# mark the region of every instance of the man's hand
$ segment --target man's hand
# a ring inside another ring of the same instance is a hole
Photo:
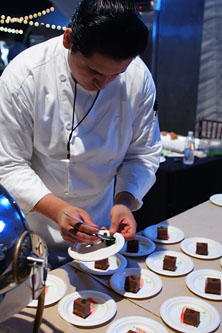
[[[110,233],[113,234],[116,232],[118,232],[122,234],[126,240],[135,238],[136,230],[137,225],[133,215],[130,208],[132,204],[135,199],[134,198],[131,193],[125,192],[121,192],[116,195],[114,202],[114,205],[112,209],[110,214],[111,216],[111,220]]]
[[[87,212],[77,207],[71,206],[70,206],[66,208],[65,212],[69,215],[75,219],[85,222],[88,225],[75,221],[69,217],[67,215],[63,214],[58,222],[61,234],[64,240],[68,241],[72,243],[76,242],[83,243],[92,243],[98,241],[98,237],[91,235],[98,232],[98,226],[95,225],[91,219]]]
[[[65,240],[72,243],[76,242],[83,243],[92,243],[98,241],[98,237],[91,235],[98,232],[98,226],[94,224],[87,212],[77,207],[69,205],[64,201],[52,194],[48,194],[39,201],[36,205],[33,210],[38,212],[44,215],[54,221],[59,225],[60,231],[63,238]],[[88,224],[88,225],[77,222],[73,220],[64,214],[64,211],[75,219],[82,221]]]
[[[116,232],[118,232],[122,234],[126,240],[135,238],[134,237],[136,232],[136,227],[137,225],[132,213],[131,212],[129,208],[124,205],[118,204],[116,206],[115,204],[111,210],[111,220],[110,233],[113,234]]]

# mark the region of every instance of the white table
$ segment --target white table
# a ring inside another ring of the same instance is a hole
[[[66,294],[79,290],[91,289],[103,292],[111,296],[117,303],[117,314],[111,321],[99,327],[93,328],[94,333],[106,332],[108,327],[113,321],[126,316],[135,315],[148,317],[157,321],[166,327],[170,333],[176,331],[166,326],[160,316],[160,307],[163,302],[171,297],[180,296],[184,296],[199,297],[194,294],[186,287],[185,280],[186,276],[172,277],[160,275],[163,285],[161,292],[152,298],[139,300],[123,298],[112,290],[109,286],[109,277],[90,275],[81,271],[77,263],[72,262],[72,267],[68,264],[50,273],[61,277],[66,283],[68,288]],[[197,236],[200,237],[206,237],[222,243],[222,207],[214,205],[208,201],[191,209],[166,221],[171,225],[182,229],[186,238]],[[43,320],[41,327],[41,332],[49,333],[50,332],[84,332],[91,331],[92,328],[83,328],[72,325],[63,320],[59,315],[57,309],[58,303],[44,309]],[[13,333],[17,332],[22,333],[32,331],[36,310],[31,308],[26,307],[19,313],[0,325],[0,331]],[[215,269],[221,271],[220,258],[212,260],[203,260],[191,257],[193,261],[195,270],[206,268]],[[127,257],[128,263],[128,267],[136,267],[147,268],[145,261],[146,256],[134,258]],[[157,245],[156,251],[164,249],[181,251],[179,243],[168,245]],[[213,305],[219,312],[222,320],[222,301],[212,301],[207,299],[206,301]],[[215,332],[222,332],[221,325]]]

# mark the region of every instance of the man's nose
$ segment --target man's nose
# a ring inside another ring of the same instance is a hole
[[[108,75],[104,75],[102,76],[96,77],[95,79],[95,83],[98,90],[103,90],[110,81],[111,77]]]

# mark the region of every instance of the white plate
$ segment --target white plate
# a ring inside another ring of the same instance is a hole
[[[144,229],[143,232],[144,236],[145,236],[151,239],[156,242],[166,244],[171,244],[179,242],[184,239],[184,235],[183,231],[176,227],[169,225],[165,223],[158,223],[160,224],[152,225]],[[168,240],[161,240],[157,239],[157,228],[161,226],[169,227],[168,228],[168,236],[169,236]]]
[[[197,333],[195,332],[204,333],[208,333],[214,330],[219,326],[220,322],[220,317],[218,311],[211,305],[207,302],[198,298],[196,298],[185,296],[174,297],[167,300],[161,305],[160,312],[161,316],[165,323],[176,330],[180,332],[191,333]],[[200,312],[200,323],[198,327],[195,327],[191,325],[185,324],[181,321],[181,313],[184,307],[190,307]]]
[[[136,331],[137,328],[141,329],[145,332],[156,333],[166,333],[168,332],[164,327],[163,325],[154,320],[153,319],[140,316],[128,316],[115,321],[108,328],[106,332],[107,333],[125,333],[129,331],[130,330]]]
[[[95,268],[95,262],[89,262],[79,263],[79,266],[85,271],[92,274],[97,275],[111,275],[120,270],[125,268],[127,266],[127,262],[126,258],[119,254],[117,254],[108,258],[109,264],[109,268],[108,266],[107,270],[103,270]]]
[[[47,275],[46,285],[46,289],[45,300],[44,305],[46,306],[54,303],[61,299],[65,294],[66,292],[67,287],[64,281],[60,278],[54,275],[50,274]],[[38,300],[33,300],[26,306],[31,307],[37,307],[38,303]]]
[[[120,253],[127,256],[135,257],[148,255],[154,251],[156,247],[155,243],[151,240],[147,238],[142,236],[136,235],[134,239],[139,241],[139,248],[137,253],[135,253],[127,252],[127,241],[124,245]]]
[[[205,281],[207,277],[216,278],[220,279],[222,282],[222,272],[220,271],[209,269],[201,269],[191,272],[186,278],[186,284],[189,289],[196,294],[207,299],[214,300],[222,300],[222,294],[220,295],[206,293],[204,292],[205,286]]]
[[[162,282],[160,278],[154,273],[146,269],[134,268],[128,268],[123,271],[118,272],[112,275],[111,279],[110,280],[110,284],[113,290],[125,297],[133,298],[137,299],[144,298],[148,298],[153,296],[159,292],[162,288]],[[126,277],[130,275],[134,275],[141,278],[143,283],[143,285],[140,290],[136,293],[133,293],[125,291],[124,286]]]
[[[146,260],[146,265],[153,271],[162,275],[171,276],[179,276],[184,275],[188,273],[193,269],[194,265],[192,260],[187,256],[180,252],[173,251],[169,251],[165,250],[167,251],[161,251],[155,252],[147,257]],[[176,269],[175,271],[163,270],[163,260],[165,255],[173,256],[177,257],[176,264]]]
[[[90,244],[86,244],[76,243],[71,247],[68,248],[68,254],[74,259],[78,261],[92,261],[101,260],[113,255],[120,251],[124,245],[125,241],[124,237],[119,233],[115,233],[114,236],[116,240],[114,244],[109,246],[106,246],[105,242],[99,241],[98,243]],[[107,233],[109,236],[109,232],[106,230],[101,230],[98,232],[103,233]]]
[[[222,194],[215,194],[213,195],[208,199],[214,204],[220,206],[222,206]]]
[[[167,159],[163,156],[161,156],[160,159],[160,163],[164,163],[166,160]]]
[[[72,324],[79,326],[90,327],[102,324],[111,319],[115,314],[117,310],[116,302],[109,296],[101,292],[90,290],[85,290],[83,291],[75,292],[66,296],[59,302],[58,307],[58,311],[60,316],[65,320]],[[93,306],[94,310],[88,317],[84,319],[77,315],[73,314],[73,306],[74,300],[80,297],[85,298],[90,298],[97,304]]]
[[[188,238],[181,242],[180,246],[183,251],[184,252],[194,257],[202,259],[213,259],[218,258],[222,256],[222,245],[216,241],[207,238],[197,237],[191,237],[193,238]],[[197,242],[204,243],[208,243],[208,255],[204,255],[196,254],[196,244]]]

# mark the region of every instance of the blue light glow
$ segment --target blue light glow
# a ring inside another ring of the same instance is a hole
[[[0,199],[0,206],[8,207],[10,205],[10,201],[5,197],[4,197]]]
[[[161,0],[156,0],[155,10],[158,11],[160,11],[161,5]]]
[[[2,232],[5,227],[5,223],[4,222],[0,220],[0,232]]]

